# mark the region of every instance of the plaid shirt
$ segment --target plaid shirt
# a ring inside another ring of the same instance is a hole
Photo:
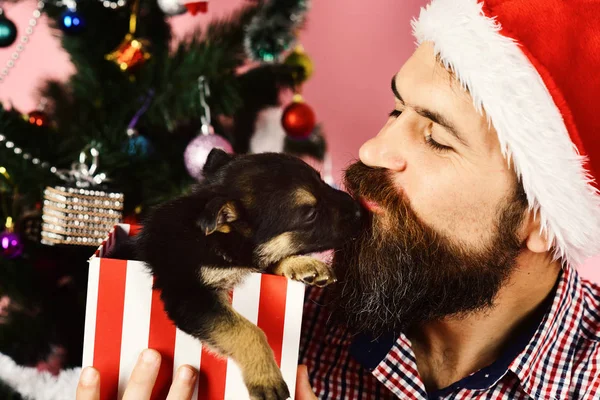
[[[442,390],[428,394],[418,372],[414,354],[407,336],[379,338],[376,342],[364,337],[352,337],[346,330],[327,322],[329,314],[321,307],[323,291],[311,288],[307,294],[300,358],[300,362],[307,365],[311,384],[319,399],[479,399],[600,399],[600,287],[582,279],[573,268],[566,267],[556,285],[554,296],[550,297],[547,306],[512,343],[494,363]]]

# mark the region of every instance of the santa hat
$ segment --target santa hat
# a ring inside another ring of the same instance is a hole
[[[521,179],[530,207],[540,218],[542,229],[551,241],[555,256],[570,264],[580,264],[588,257],[600,253],[600,197],[593,177],[600,177],[600,70],[600,1],[561,0],[433,0],[413,22],[413,32],[419,44],[426,41],[433,42],[436,53],[444,64],[470,93],[477,111],[485,113],[497,132],[503,154]]]

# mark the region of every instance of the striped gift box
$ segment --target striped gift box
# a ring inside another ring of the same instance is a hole
[[[232,360],[221,358],[207,351],[198,340],[177,329],[165,314],[158,290],[152,290],[152,278],[141,261],[119,260],[102,257],[122,236],[134,235],[138,227],[120,224],[113,231],[90,260],[83,358],[83,367],[93,365],[101,372],[101,399],[120,399],[139,353],[146,348],[153,348],[161,352],[163,360],[152,399],[165,399],[174,373],[179,365],[188,364],[196,367],[200,372],[193,399],[222,399],[241,400],[249,398],[239,370]],[[298,358],[304,291],[304,285],[279,276],[251,274],[245,282],[234,289],[231,298],[233,308],[264,331],[286,382],[293,396]],[[175,254],[172,262],[178,262]]]

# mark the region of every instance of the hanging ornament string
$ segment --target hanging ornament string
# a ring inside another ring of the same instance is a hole
[[[136,127],[137,124],[142,115],[146,112],[150,105],[155,92],[154,89],[150,89],[148,93],[145,97],[142,105],[128,124],[126,133],[129,138],[125,145],[124,151],[129,155],[144,158],[150,155],[153,151],[153,147],[148,139],[144,136],[140,135]]]
[[[200,134],[198,135],[189,143],[184,152],[184,163],[190,175],[197,180],[203,180],[202,170],[210,151],[215,148],[219,148],[228,153],[232,153],[233,151],[231,144],[221,136],[214,133],[214,130],[211,124],[211,112],[207,100],[210,95],[210,89],[205,77],[201,76],[198,79],[198,85],[200,104],[202,111],[200,116],[201,124]]]
[[[207,135],[211,133],[211,115],[210,108],[207,102],[207,99],[210,95],[210,89],[208,85],[204,76],[200,76],[198,79],[199,94],[200,100],[200,105],[203,109],[203,113],[200,118],[201,122],[201,132],[203,135]]]
[[[127,127],[127,134],[131,136],[134,133],[130,133],[136,126],[140,117],[146,112],[150,105],[155,92],[154,89],[150,89],[148,93],[145,97],[144,103],[140,109],[136,113],[129,123]]]
[[[9,59],[6,63],[4,68],[0,72],[0,84],[4,82],[9,73],[10,70],[15,67],[17,61],[21,54],[24,50],[26,45],[29,41],[31,36],[34,32],[34,29],[41,15],[41,10],[45,7],[45,2],[41,0],[37,2],[37,8],[33,11],[32,16],[29,21],[29,26],[27,27],[25,35],[21,36],[20,43],[16,47],[14,51]]]

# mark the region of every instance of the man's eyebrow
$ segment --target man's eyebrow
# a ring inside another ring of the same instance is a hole
[[[466,146],[467,144],[463,137],[459,134],[458,130],[455,125],[439,113],[422,107],[413,107],[414,110],[420,115],[428,119],[437,124],[446,128],[456,139]],[[396,83],[396,75],[393,75],[391,83],[391,87],[395,97],[401,102],[405,103],[397,88]]]
[[[404,101],[398,91],[396,85],[396,76],[395,74],[392,78],[391,83],[391,88],[394,94],[394,95],[399,101],[404,102]]]

